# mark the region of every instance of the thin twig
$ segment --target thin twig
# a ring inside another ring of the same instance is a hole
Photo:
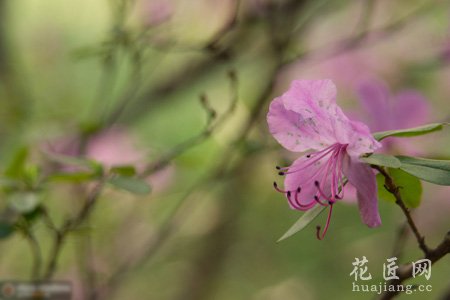
[[[433,265],[434,264],[445,256],[450,253],[450,230],[441,242],[436,248],[429,250],[427,254],[422,258],[429,259]],[[413,277],[413,263],[407,264],[399,267],[396,274],[400,278],[398,279],[392,280],[388,282],[388,285],[399,285],[408,279]],[[381,300],[389,300],[394,298],[399,292],[397,291],[390,291],[388,290],[381,295]]]
[[[45,280],[49,280],[53,275],[56,269],[58,261],[60,254],[68,233],[76,229],[87,219],[91,212],[95,204],[103,189],[105,181],[101,180],[93,189],[91,193],[88,196],[83,206],[77,215],[73,218],[67,220],[60,229],[56,229],[54,232],[54,239],[47,266],[44,277]]]
[[[409,226],[414,234],[418,243],[420,249],[427,255],[430,250],[429,249],[425,242],[425,238],[419,231],[411,215],[409,210],[406,206],[402,198],[400,191],[400,187],[395,184],[392,177],[389,174],[382,166],[372,165],[372,169],[373,168],[377,170],[382,174],[385,179],[385,186],[386,190],[392,194],[396,200],[396,204],[400,207],[406,218]]]
[[[30,245],[33,258],[33,262],[31,270],[31,280],[34,281],[39,281],[40,279],[40,275],[42,263],[42,254],[41,249],[39,243],[34,234],[31,230],[31,228],[25,228],[24,231],[25,236]]]

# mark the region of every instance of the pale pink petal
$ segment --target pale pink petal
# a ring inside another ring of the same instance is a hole
[[[366,126],[361,123],[350,121],[335,103],[336,88],[330,80],[299,80],[293,82],[289,90],[280,97],[276,98],[272,103],[267,117],[270,131],[279,142],[287,149],[293,151],[304,151],[310,149],[319,150],[336,143],[345,144],[350,144],[349,154],[353,156],[358,156],[364,153],[372,152],[380,146],[373,138]]]
[[[319,149],[334,143],[334,141],[324,139],[324,137],[320,136],[320,132],[316,132],[313,127],[309,126],[307,122],[314,122],[313,119],[305,120],[302,116],[295,112],[288,110],[284,107],[283,101],[281,97],[280,97],[273,100],[270,106],[268,115],[267,116],[267,120],[270,132],[281,145],[290,151],[301,152],[311,149]]]
[[[389,129],[401,129],[413,127],[428,123],[430,114],[430,108],[424,96],[418,92],[413,90],[404,90],[396,95],[395,100],[392,105],[394,127]]]
[[[350,121],[351,126],[351,130],[348,131],[349,136],[348,141],[347,153],[353,157],[357,157],[365,153],[372,153],[383,145],[374,139],[368,127],[363,123],[355,121]]]
[[[392,114],[389,101],[390,96],[388,88],[384,82],[373,79],[361,81],[357,88],[357,92],[362,105],[368,114],[368,121],[369,126],[372,131],[382,131],[392,129]]]
[[[359,210],[363,222],[370,227],[376,227],[380,225],[381,221],[378,210],[377,187],[375,175],[370,167],[366,164],[360,162],[353,158],[346,156],[344,160],[343,172],[351,184],[356,188]]]

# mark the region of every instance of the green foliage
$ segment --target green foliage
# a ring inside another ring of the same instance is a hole
[[[399,169],[394,169],[392,168],[387,170],[393,179],[395,183],[400,189],[400,194],[405,205],[410,208],[414,208],[418,207],[421,203],[422,195],[422,187],[421,183],[419,179]],[[385,189],[384,184],[384,177],[380,174],[377,175],[378,193],[378,198],[386,201],[395,203],[396,200],[394,196]]]
[[[130,165],[125,165],[121,166],[113,166],[110,171],[111,173],[128,177],[135,176],[136,174],[136,170],[134,166]]]
[[[307,227],[322,211],[326,208],[325,206],[317,205],[316,206],[309,210],[304,213],[299,219],[277,242],[280,242],[288,238]]]
[[[40,201],[37,193],[31,192],[14,192],[9,195],[8,200],[10,207],[19,213],[24,214],[29,213],[35,210],[38,206]]]
[[[378,132],[373,134],[374,138],[380,141],[388,137],[411,137],[416,136],[423,135],[434,132],[434,131],[438,131],[442,129],[444,125],[448,125],[448,123],[431,123],[433,124],[429,124],[417,127],[405,129],[395,130],[391,130],[382,132]]]
[[[142,179],[135,177],[129,177],[118,175],[114,176],[108,180],[108,183],[120,189],[122,189],[135,194],[144,195],[150,193],[151,189],[150,185],[145,181]]]
[[[382,154],[378,154],[374,153],[366,157],[362,157],[361,160],[366,163],[376,165],[393,168],[398,168],[401,166],[401,162],[394,156]]]
[[[440,185],[450,185],[450,161],[444,160],[437,160],[421,158],[402,156],[397,156],[401,163],[401,169],[410,174],[423,180]]]

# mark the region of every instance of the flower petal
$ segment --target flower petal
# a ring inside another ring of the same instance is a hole
[[[392,126],[392,117],[389,99],[389,90],[385,83],[379,80],[373,79],[361,81],[357,88],[357,92],[362,105],[367,113],[369,114],[371,121],[369,125],[371,130],[376,131],[381,131],[393,129]]]
[[[396,95],[392,110],[393,110],[394,127],[388,129],[400,129],[414,127],[426,123],[430,114],[430,108],[426,100],[423,95],[416,91],[412,90],[404,90]]]
[[[322,179],[324,178],[326,166],[325,165],[329,159],[329,155],[321,159],[314,162],[310,163],[313,159],[305,156],[299,158],[291,165],[289,169],[294,172],[287,174],[284,182],[284,186],[286,190],[294,192],[300,187],[301,191],[298,197],[299,203],[302,205],[307,205],[315,202],[314,197],[318,192],[318,190],[314,183],[318,181],[322,183]],[[322,186],[323,190],[327,197],[331,196],[330,192],[331,184],[331,176],[328,176]],[[291,208],[296,209],[291,202],[290,204]]]
[[[370,167],[366,164],[360,162],[353,158],[346,156],[344,160],[343,172],[349,181],[357,190],[357,196],[360,213],[363,222],[370,227],[376,227],[382,224],[378,210],[377,187],[375,175]]]
[[[348,144],[348,155],[355,156],[372,152],[381,146],[372,136],[367,126],[362,123],[349,120],[335,102],[336,88],[330,80],[299,80],[293,82],[289,90],[281,96],[272,101],[267,118],[270,131],[281,145],[292,151],[320,150],[334,144]]]
[[[323,137],[320,137],[320,131],[315,132],[313,127],[310,126],[314,119],[305,119],[297,113],[286,109],[283,103],[283,99],[280,97],[273,100],[270,106],[267,118],[270,132],[281,145],[290,151],[301,152],[311,149],[319,149],[324,148],[324,146],[333,144],[333,140],[327,140]]]

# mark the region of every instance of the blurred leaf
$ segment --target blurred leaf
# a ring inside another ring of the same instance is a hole
[[[113,166],[110,171],[114,174],[121,175],[127,177],[131,177],[136,175],[136,170],[134,166],[130,165],[125,165],[123,166]]]
[[[18,189],[22,187],[23,185],[21,181],[10,179],[3,178],[1,179],[0,180],[0,185],[1,187],[13,190],[14,189]]]
[[[450,161],[446,160],[438,160],[419,158],[403,156],[396,156],[402,162],[401,169],[404,171],[423,180],[440,185],[450,185]]]
[[[381,154],[376,154],[374,153],[367,157],[362,157],[361,160],[369,164],[377,165],[382,166],[393,168],[399,168],[401,165],[401,161],[394,156]]]
[[[276,242],[280,242],[290,237],[303,229],[319,215],[326,207],[321,205],[316,205],[316,206],[309,210],[305,212],[293,226]]]
[[[31,211],[24,214],[23,215],[24,218],[29,222],[31,222],[37,219],[41,215],[43,211],[41,206],[39,204],[35,209]]]
[[[39,198],[37,194],[32,192],[18,192],[11,194],[8,199],[10,206],[16,211],[20,213],[28,213],[36,209],[36,208],[39,204]]]
[[[15,153],[11,161],[7,166],[5,172],[5,176],[11,178],[16,178],[14,179],[20,178],[22,177],[24,170],[26,161],[28,157],[28,148],[26,147],[22,147]]]
[[[13,225],[4,221],[0,220],[0,239],[4,239],[11,235],[14,232],[15,228]]]
[[[393,179],[395,184],[400,188],[400,194],[405,205],[410,208],[415,208],[419,206],[421,202],[422,194],[422,187],[421,183],[419,179],[399,169],[389,169],[388,171],[390,175]],[[384,188],[384,178],[381,174],[377,174],[378,194],[379,198],[389,202],[395,203],[396,201],[395,197]]]
[[[139,178],[133,177],[126,177],[118,175],[116,175],[108,180],[109,183],[118,188],[128,191],[132,193],[143,195],[150,193],[151,189],[151,188],[148,183],[143,180]]]
[[[90,181],[98,178],[98,174],[90,172],[71,172],[67,173],[58,173],[50,175],[47,179],[50,181],[65,182],[71,182],[76,183]]]
[[[87,168],[94,171],[98,174],[101,174],[103,169],[102,165],[95,161],[89,159],[78,157],[64,155],[52,153],[46,153],[48,158],[49,159],[53,161],[62,165],[72,166],[84,168]]]
[[[442,129],[444,125],[448,125],[448,123],[431,123],[433,124],[429,124],[413,128],[404,129],[398,130],[392,130],[380,132],[373,133],[374,138],[379,141],[383,140],[384,138],[393,136],[396,137],[409,137],[422,135],[434,132]]]

